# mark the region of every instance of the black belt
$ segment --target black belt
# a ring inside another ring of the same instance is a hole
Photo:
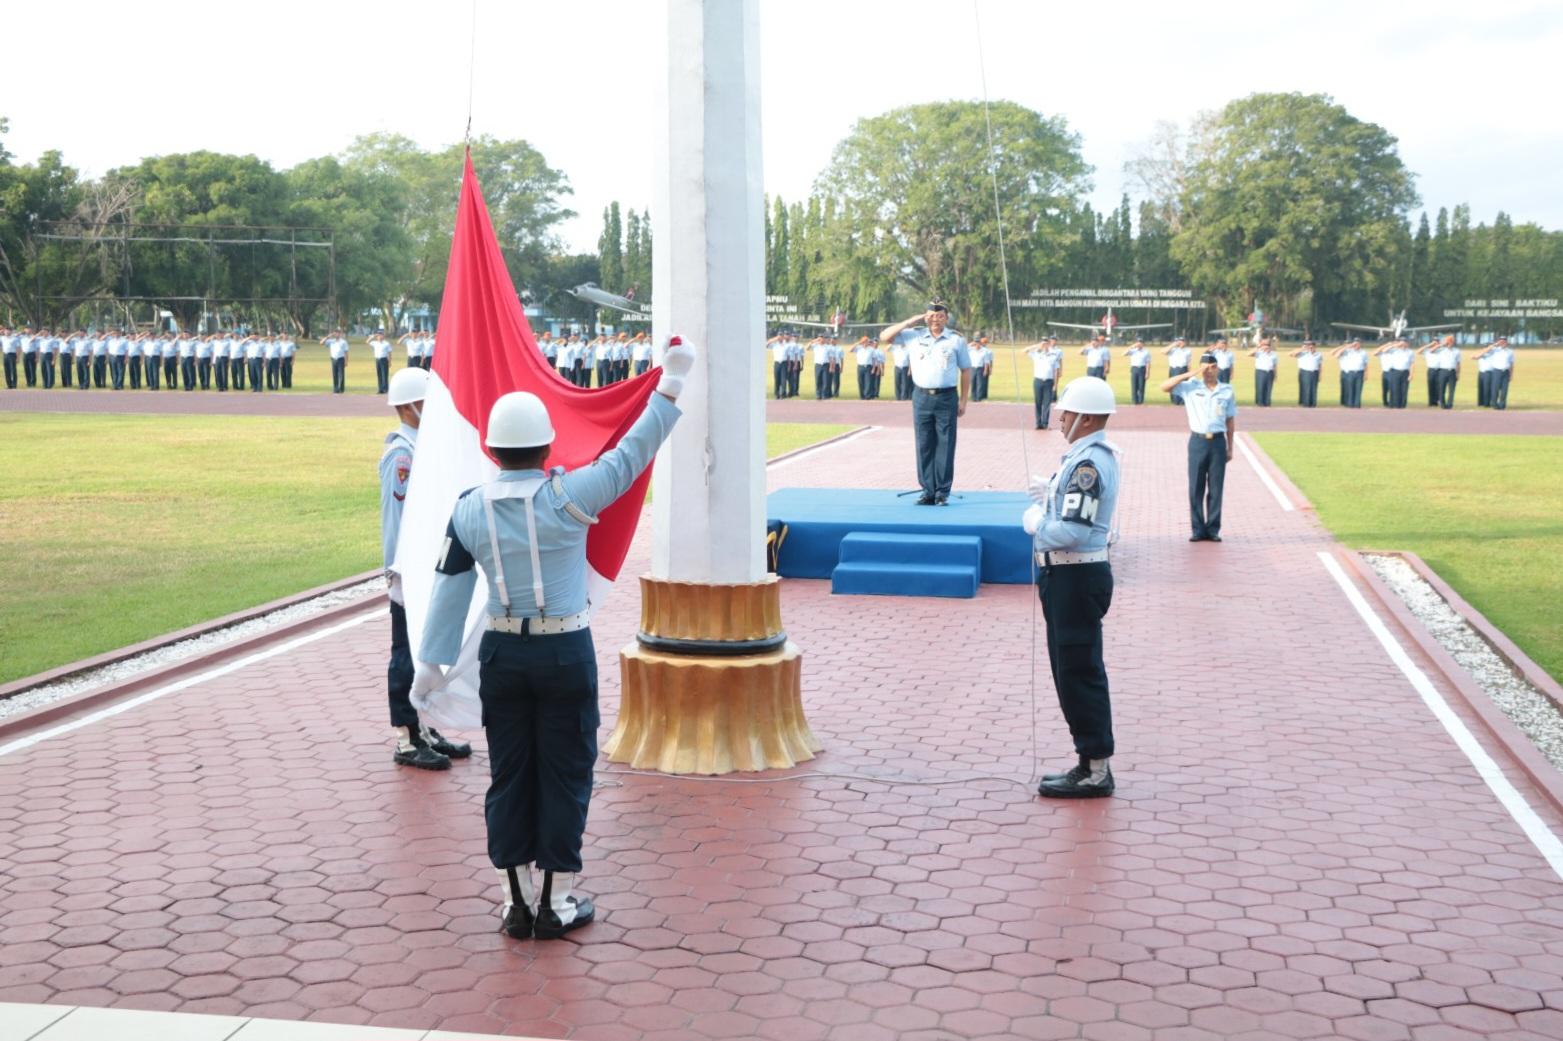
[[[953,387],[931,388],[926,388],[916,385],[915,389],[924,393],[931,394],[936,394],[955,393],[957,388]]]
[[[1212,440],[1218,438],[1225,439],[1225,433],[1203,433],[1191,432],[1191,438],[1202,438],[1206,440]]]

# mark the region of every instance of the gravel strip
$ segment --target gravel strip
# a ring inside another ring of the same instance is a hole
[[[96,688],[115,683],[178,662],[206,655],[229,644],[385,591],[384,579],[375,578],[221,629],[52,683],[31,688],[0,701],[0,719],[30,711]]]
[[[1563,713],[1500,657],[1480,635],[1403,559],[1385,555],[1365,555],[1365,559],[1438,641],[1552,764],[1563,770]]]

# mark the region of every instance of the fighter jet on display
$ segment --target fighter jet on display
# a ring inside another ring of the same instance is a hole
[[[1210,330],[1214,333],[1224,335],[1241,335],[1246,343],[1257,343],[1258,339],[1267,332],[1301,336],[1307,334],[1302,330],[1270,326],[1266,325],[1266,316],[1262,310],[1256,308],[1248,317],[1247,325]]]
[[[1110,342],[1113,338],[1115,331],[1132,331],[1161,328],[1170,328],[1173,323],[1159,323],[1135,325],[1122,325],[1113,313],[1113,309],[1109,307],[1106,313],[1098,323],[1089,325],[1048,320],[1047,325],[1055,327],[1084,330],[1105,335]]]
[[[1463,328],[1460,323],[1419,326],[1409,326],[1404,308],[1397,315],[1391,312],[1389,323],[1381,325],[1333,322],[1332,325],[1349,330],[1370,332],[1381,338],[1396,339],[1403,339],[1409,334],[1450,330]]]
[[[592,282],[587,282],[568,290],[571,296],[599,307],[615,310],[624,314],[628,320],[645,321],[650,322],[652,317],[649,304],[638,302],[628,297],[617,295],[602,289]]]

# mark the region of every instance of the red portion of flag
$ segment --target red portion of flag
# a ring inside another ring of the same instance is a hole
[[[502,394],[522,390],[538,395],[548,409],[557,436],[548,463],[573,469],[590,463],[615,444],[637,418],[656,385],[660,369],[599,389],[581,389],[559,377],[539,351],[500,250],[469,155],[466,159],[447,276],[440,313],[433,370],[448,389],[458,410],[484,438],[491,406]],[[651,472],[649,466],[630,491],[606,510],[588,535],[587,556],[592,568],[608,580],[616,579],[638,522]]]

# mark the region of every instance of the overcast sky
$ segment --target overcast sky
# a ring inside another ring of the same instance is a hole
[[[1072,4],[979,0],[989,95],[1067,119],[1094,170],[1095,203],[1112,207],[1125,187],[1123,165],[1160,119],[1180,121],[1253,91],[1323,92],[1395,135],[1427,208],[1468,201],[1478,222],[1506,209],[1516,220],[1563,228],[1563,130],[1555,65],[1563,49],[1563,4],[1555,0],[1423,0],[1418,4],[1328,0],[1278,6],[1239,2]],[[470,14],[465,0],[379,0],[374,4],[303,0],[236,5],[157,0],[9,4],[0,19],[8,44],[0,80],[0,113],[12,122],[6,146],[25,162],[54,147],[90,176],[149,155],[201,149],[255,154],[280,167],[343,149],[358,133],[397,130],[432,148],[461,139],[467,111]],[[639,210],[650,200],[654,151],[649,97],[663,57],[655,51],[659,0],[478,1],[473,132],[527,139],[570,178],[577,217],[562,229],[570,247],[594,251],[603,207],[614,197]],[[766,189],[790,200],[803,196],[855,119],[911,103],[982,96],[976,18],[968,0],[761,0],[764,154]]]

